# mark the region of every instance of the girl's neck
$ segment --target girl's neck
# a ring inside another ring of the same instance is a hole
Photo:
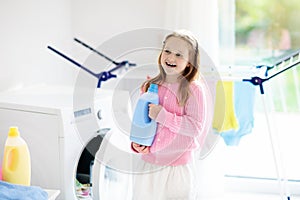
[[[167,83],[175,83],[179,82],[178,77],[178,75],[167,75],[165,81]]]

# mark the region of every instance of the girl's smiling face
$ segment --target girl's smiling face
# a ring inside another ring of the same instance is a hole
[[[190,66],[189,61],[189,51],[191,47],[190,44],[186,41],[180,38],[174,37],[169,37],[165,42],[164,48],[163,48],[161,56],[161,64],[167,76],[170,75],[176,75],[177,77],[182,73],[185,68]]]

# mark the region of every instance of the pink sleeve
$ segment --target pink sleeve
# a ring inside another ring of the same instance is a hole
[[[194,85],[191,88],[191,95],[188,100],[184,108],[185,110],[185,115],[179,116],[173,113],[169,112],[164,108],[162,108],[158,115],[156,119],[157,122],[167,128],[171,131],[175,133],[180,134],[187,136],[192,137],[198,136],[201,132],[204,126],[205,120],[205,111],[204,113],[205,105],[205,100],[203,96],[203,91],[200,86]]]

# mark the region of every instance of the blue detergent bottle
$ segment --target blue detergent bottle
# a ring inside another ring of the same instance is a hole
[[[131,126],[130,139],[133,142],[143,145],[147,146],[151,146],[154,139],[156,133],[157,123],[148,116],[149,109],[148,105],[151,104],[156,104],[156,106],[159,102],[158,91],[158,85],[156,84],[150,84],[150,87],[149,87],[147,92],[141,95],[136,105],[133,117]]]

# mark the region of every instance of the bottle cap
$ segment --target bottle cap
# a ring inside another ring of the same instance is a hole
[[[8,136],[12,137],[16,137],[19,136],[19,132],[17,127],[10,127],[9,131]]]
[[[148,92],[158,93],[158,85],[153,83],[151,83],[149,89],[148,87]]]

